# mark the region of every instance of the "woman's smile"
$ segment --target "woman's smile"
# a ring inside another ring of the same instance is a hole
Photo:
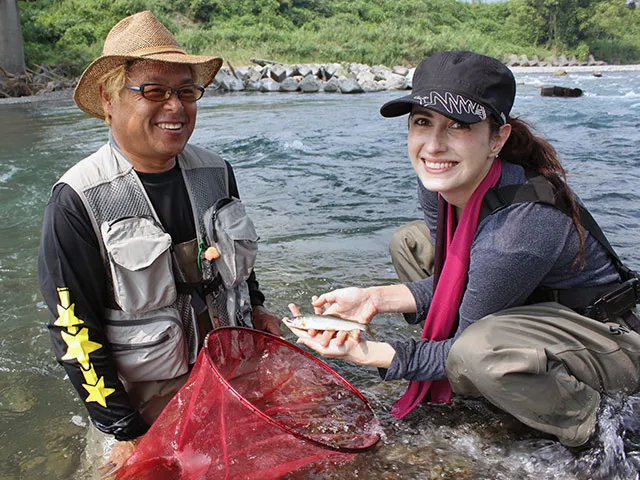
[[[442,161],[435,161],[423,160],[426,170],[436,174],[441,173],[450,169],[456,166],[458,162]]]

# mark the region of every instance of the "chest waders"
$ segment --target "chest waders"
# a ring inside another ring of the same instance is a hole
[[[613,321],[620,316],[633,330],[640,333],[640,321],[634,313],[635,306],[640,302],[640,275],[624,265],[617,255],[597,223],[586,208],[578,204],[580,219],[583,226],[608,252],[622,281],[607,285],[592,287],[580,287],[564,289],[556,289],[538,286],[527,300],[527,304],[547,302],[557,302],[570,308],[578,313],[602,322]],[[534,202],[544,203],[554,207],[571,217],[570,205],[556,197],[556,189],[545,177],[534,172],[527,171],[528,182],[520,185],[511,185],[490,189],[484,198],[479,221],[511,205]]]

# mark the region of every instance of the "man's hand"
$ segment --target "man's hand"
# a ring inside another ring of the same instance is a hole
[[[254,327],[258,330],[264,331],[279,336],[283,336],[280,327],[280,319],[277,317],[265,307],[261,305],[252,307],[252,315]]]
[[[101,479],[106,480],[115,478],[116,473],[127,461],[134,451],[136,447],[142,438],[143,437],[139,437],[130,441],[116,441],[111,451],[109,458],[105,464],[97,469]]]

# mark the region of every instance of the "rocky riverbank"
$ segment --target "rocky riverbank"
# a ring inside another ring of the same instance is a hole
[[[411,89],[414,69],[401,66],[388,67],[380,65],[372,66],[359,63],[341,64],[336,63],[291,65],[254,59],[254,65],[235,68],[228,64],[221,69],[211,87],[222,92],[245,91],[274,92],[296,92],[309,93],[322,91],[348,94],[374,92],[385,90],[404,90]],[[574,59],[568,60],[564,57],[554,58],[542,62],[536,58],[529,60],[524,56],[518,57],[514,56],[505,64],[516,73],[550,73],[560,76],[573,72],[587,72],[600,77],[603,72],[619,70],[640,70],[640,65],[609,65],[591,58],[586,62],[578,62]]]
[[[303,93],[328,92],[351,94],[373,92],[384,90],[411,90],[413,74],[415,69],[402,66],[389,67],[380,65],[374,66],[358,63],[301,64],[295,65],[257,59],[252,59],[253,65],[234,68],[228,62],[222,68],[208,89],[221,93],[242,91],[249,92],[299,92]],[[45,69],[41,67],[39,72],[28,72],[23,77],[3,75],[0,70],[0,103],[21,103],[39,99],[54,99],[68,96],[71,88],[75,86],[77,79],[71,79],[56,72],[53,68]],[[513,56],[506,64],[515,73],[549,73],[560,76],[574,72],[591,73],[596,76],[613,71],[640,70],[640,65],[610,65],[593,60],[581,63],[561,57],[543,61]],[[21,82],[27,83],[21,87]]]

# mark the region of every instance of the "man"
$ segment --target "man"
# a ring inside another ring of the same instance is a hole
[[[264,299],[253,272],[257,235],[240,202],[234,175],[230,165],[212,152],[187,144],[196,122],[196,103],[223,63],[220,58],[187,55],[166,28],[149,12],[142,12],[121,20],[107,35],[102,55],[84,71],[73,97],[80,110],[105,121],[110,127],[109,141],[103,147],[71,168],[55,185],[45,212],[39,258],[39,284],[51,313],[49,325],[54,351],[85,405],[96,428],[117,438],[109,461],[114,468],[122,464],[162,409],[184,383],[208,330],[225,325],[246,325],[280,335],[279,320],[263,306]]]

